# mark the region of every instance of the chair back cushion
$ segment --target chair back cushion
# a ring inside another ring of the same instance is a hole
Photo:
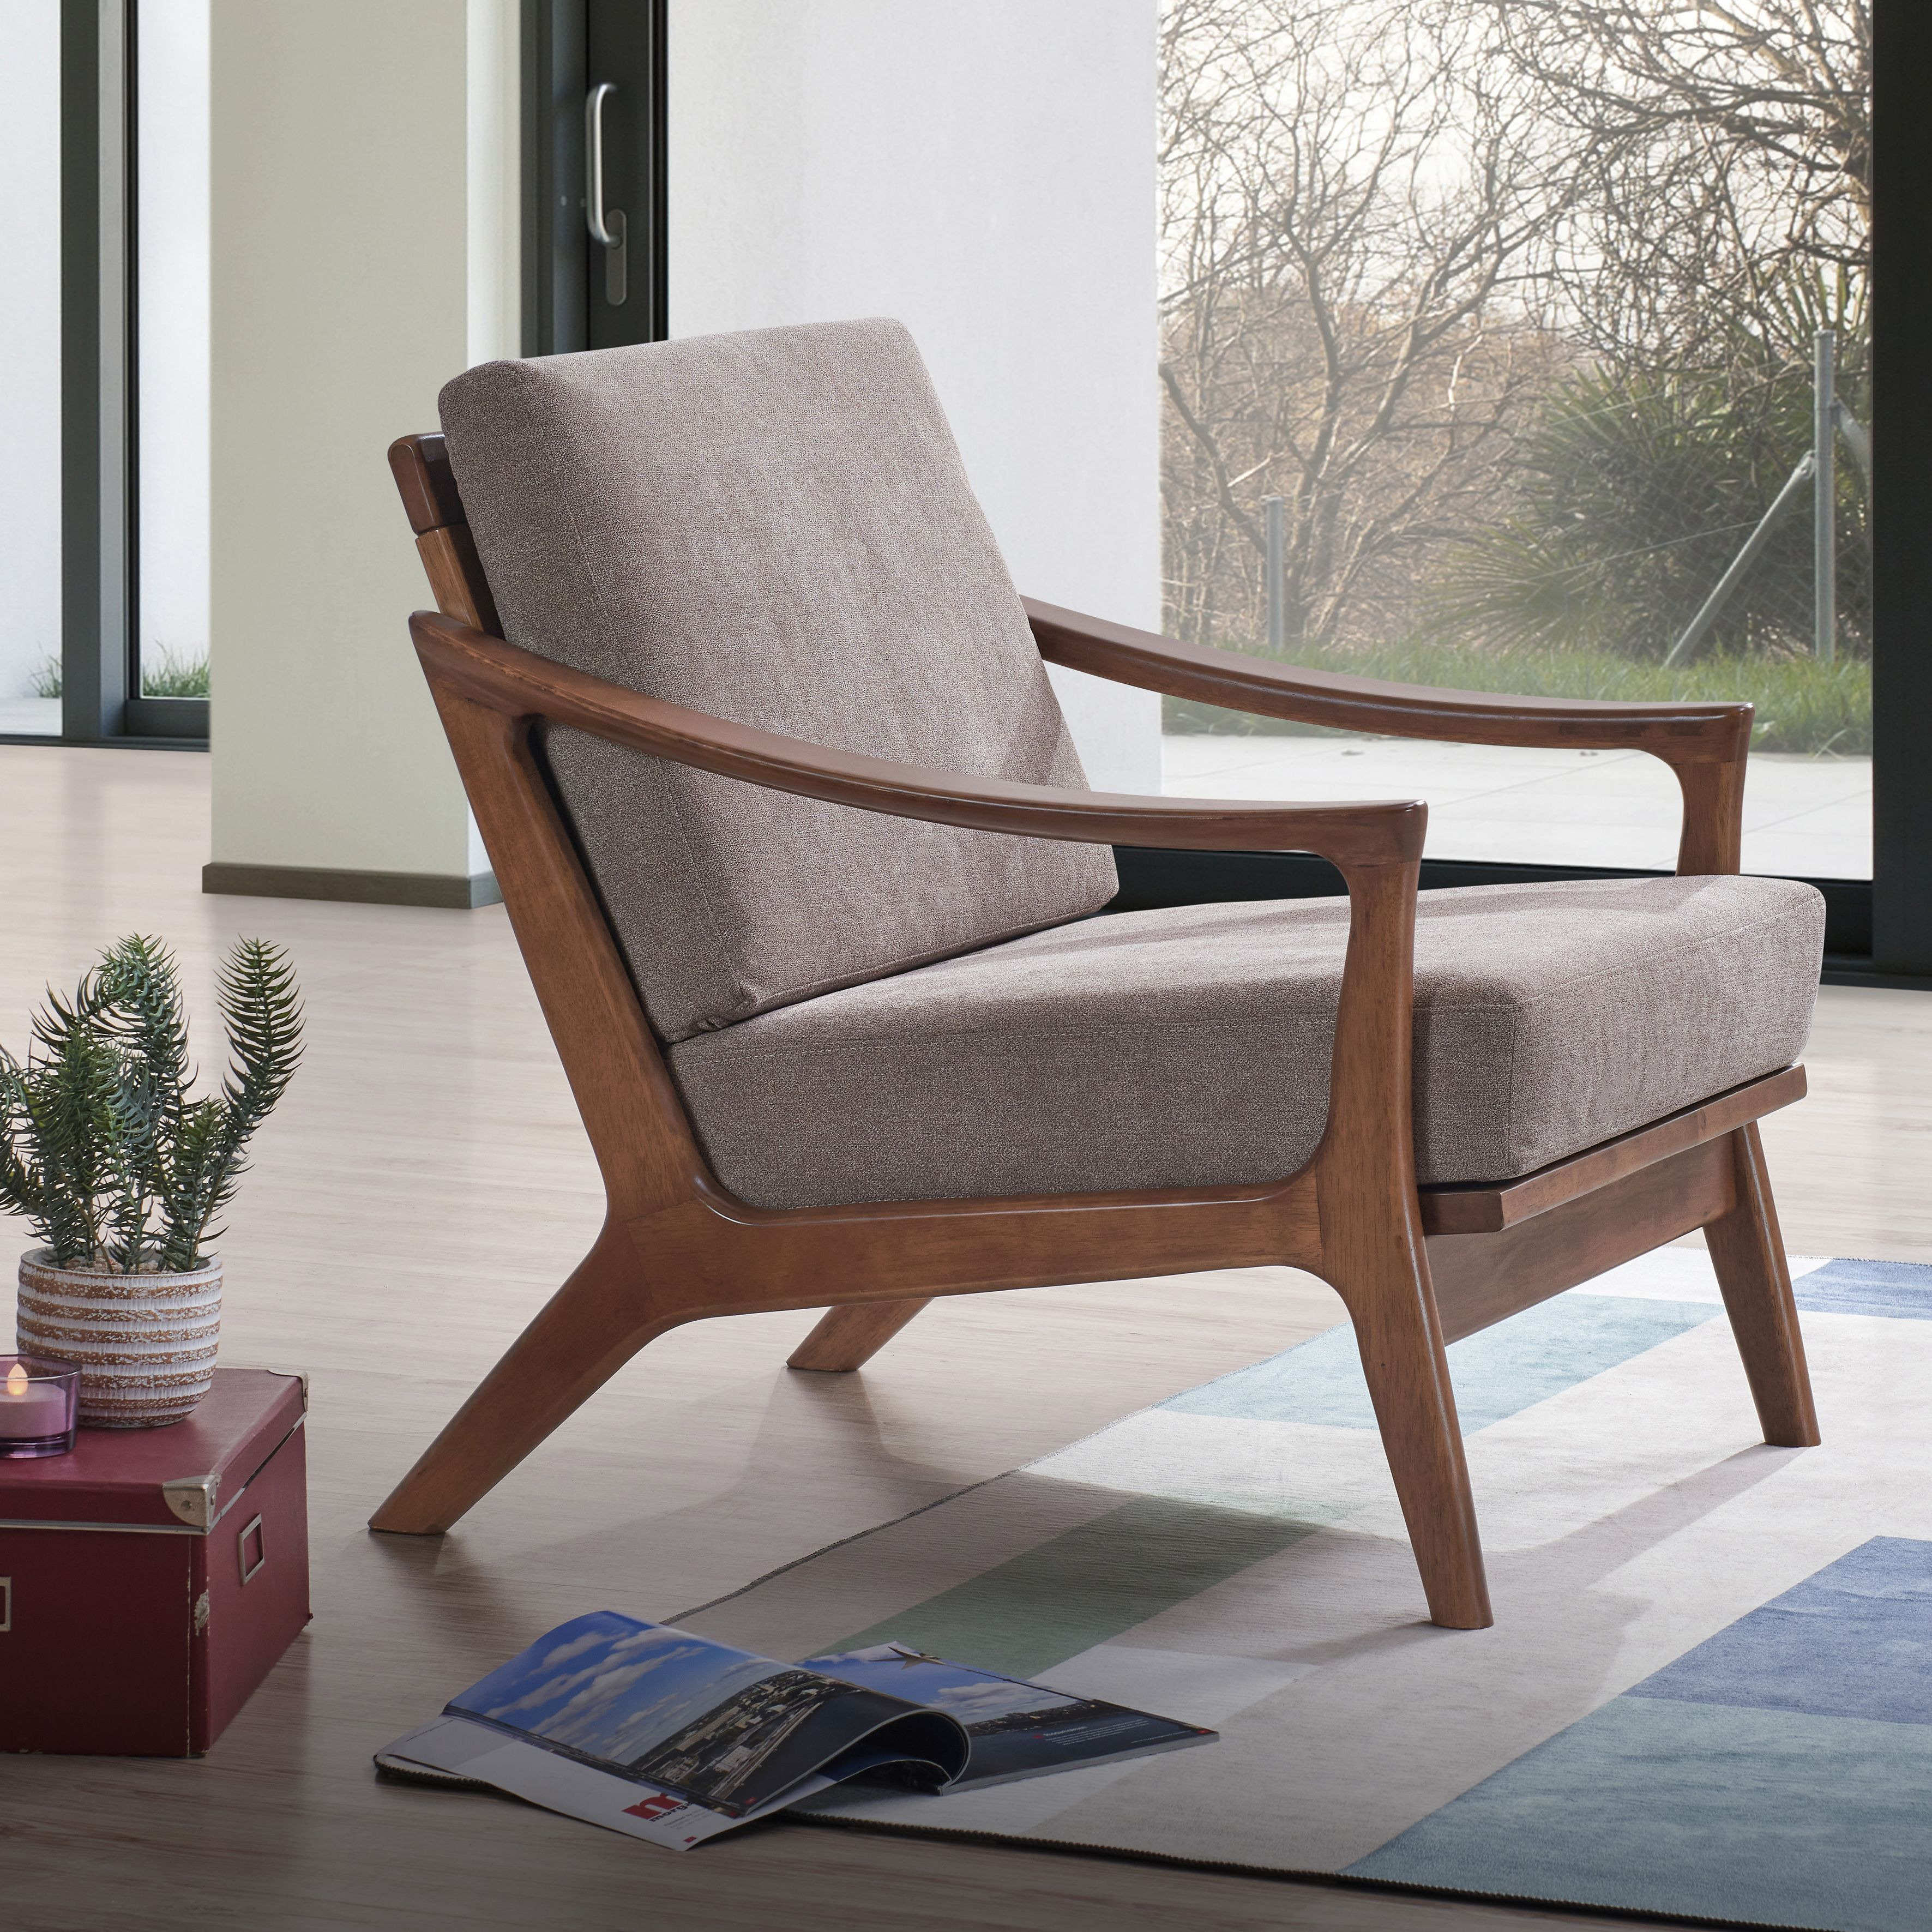
[[[450,382],[440,399],[450,459],[508,641],[652,696],[830,747],[987,777],[1081,787],[1084,778],[1017,597],[911,338],[896,322],[869,320],[761,331],[478,366]],[[654,1028],[668,1040],[1093,911],[1117,890],[1110,851],[893,818],[772,791],[552,727],[543,742],[555,785]]]

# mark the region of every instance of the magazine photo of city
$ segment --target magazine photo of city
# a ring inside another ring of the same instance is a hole
[[[803,1668],[880,1691],[957,1718],[971,1741],[971,1758],[957,1789],[1006,1781],[1066,1768],[1212,1742],[1211,1730],[944,1660],[905,1646],[890,1643],[805,1660]]]
[[[965,1740],[958,1724],[884,1691],[750,1655],[679,1631],[609,1612],[595,1612],[565,1624],[449,1703],[451,1714],[479,1719],[600,1768],[676,1791],[734,1817],[755,1810],[890,1726],[890,1736],[876,1738],[878,1750],[920,1771],[935,1787],[958,1774],[966,1762]]]

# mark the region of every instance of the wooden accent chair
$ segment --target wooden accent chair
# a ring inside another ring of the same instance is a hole
[[[445,432],[400,440],[390,458],[440,608],[410,628],[606,1185],[608,1218],[595,1246],[372,1519],[379,1530],[434,1534],[454,1522],[648,1341],[682,1322],[752,1310],[827,1308],[791,1366],[853,1370],[936,1296],[1274,1263],[1312,1270],[1346,1304],[1434,1621],[1472,1628],[1492,1618],[1444,1345],[1695,1228],[1704,1228],[1766,1439],[1798,1446],[1819,1438],[1756,1118],[1797,1098],[1822,941],[1822,904],[1809,887],[1737,874],[1749,706],[1546,701],[1382,684],[1194,647],[1016,596],[906,332],[882,321],[760,332],[476,368],[443,392]],[[1417,892],[1426,809],[1415,802],[1304,805],[1111,796],[1086,790],[1041,660],[1142,687],[1307,723],[1448,741],[1644,750],[1672,767],[1685,803],[1678,876]],[[1112,846],[1316,852],[1340,868],[1348,897],[1112,914]]]

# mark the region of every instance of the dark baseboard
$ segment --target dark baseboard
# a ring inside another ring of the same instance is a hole
[[[502,902],[494,873],[454,875],[211,862],[203,867],[202,884],[204,893],[468,910]]]
[[[1863,987],[1898,990],[1932,991],[1932,975],[1891,973],[1878,969],[1869,957],[1826,952],[1820,977],[1822,985]]]

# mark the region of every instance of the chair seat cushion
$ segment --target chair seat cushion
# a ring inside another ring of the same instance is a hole
[[[1252,1183],[1286,1177],[1308,1160],[1322,1136],[1349,907],[1340,898],[1208,904],[1099,916],[812,999],[681,1042],[670,1064],[716,1176],[739,1198],[764,1208]],[[1813,888],[1784,879],[1704,876],[1457,888],[1420,895],[1416,949],[1414,1098],[1419,1177],[1424,1183],[1496,1180],[1518,1176],[1795,1060],[1808,1036],[1821,958],[1824,906]]]

